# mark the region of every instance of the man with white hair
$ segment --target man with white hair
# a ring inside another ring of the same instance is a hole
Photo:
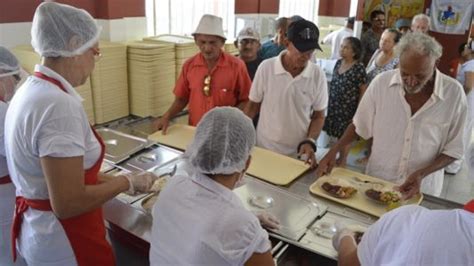
[[[342,138],[337,142],[320,163],[317,172],[318,176],[330,173],[335,163],[337,153],[359,136],[365,139],[373,138],[372,154],[369,159],[366,170],[367,174],[401,185],[400,190],[407,199],[421,192],[437,196],[441,194],[444,179],[443,168],[464,155],[463,132],[466,121],[467,102],[463,89],[458,82],[436,69],[436,61],[442,56],[442,47],[434,38],[422,33],[408,33],[400,41],[396,49],[400,57],[399,68],[379,75],[372,81],[362,99],[353,120],[346,130]]]
[[[174,89],[175,99],[171,106],[155,123],[155,129],[163,129],[163,134],[165,134],[169,124],[169,120],[173,118],[187,106],[189,113],[189,124],[195,127],[204,114],[216,106],[231,106],[243,108],[248,100],[248,96],[251,84],[244,62],[222,50],[225,43],[226,37],[223,31],[222,18],[212,15],[204,15],[201,19],[197,28],[193,34],[195,43],[199,47],[200,52],[186,61],[182,68],[181,73],[177,81]]]
[[[414,16],[412,20],[411,29],[414,32],[421,32],[427,34],[430,29],[430,19],[427,15],[423,14],[418,14]]]

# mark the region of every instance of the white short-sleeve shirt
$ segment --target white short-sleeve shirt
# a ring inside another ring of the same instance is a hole
[[[474,59],[472,59],[460,65],[460,69],[458,71],[456,79],[464,86],[465,80],[465,73],[468,72],[474,72]]]
[[[400,71],[396,69],[382,73],[372,81],[362,99],[353,120],[357,134],[365,139],[373,138],[372,152],[368,162],[366,170],[367,174],[400,184],[412,173],[427,166],[441,153],[457,159],[461,158],[464,154],[463,135],[467,109],[466,98],[462,88],[458,82],[436,70],[436,78],[434,86],[434,91],[430,99],[412,117],[410,108],[404,97],[405,93],[402,84]],[[442,169],[431,174],[423,179],[421,188],[422,192],[437,196],[441,193],[444,176]]]
[[[296,156],[298,144],[306,138],[310,123],[312,111],[322,111],[326,109],[328,102],[328,96],[327,81],[324,73],[319,66],[309,62],[301,74],[294,78],[284,68],[281,62],[282,56],[287,52],[283,50],[278,57],[271,58],[263,61],[257,70],[250,92],[249,99],[254,102],[261,103],[260,116],[257,128],[257,145],[284,155],[292,156]]]
[[[153,208],[153,221],[150,254],[150,265],[243,265],[255,253],[265,253],[271,248],[267,233],[261,226],[256,216],[249,211],[245,209],[237,195],[227,188],[204,175],[198,174],[194,174],[190,176],[184,175],[174,176],[162,192]]]
[[[338,59],[340,58],[340,54],[339,52],[342,42],[345,38],[353,36],[353,30],[349,28],[345,27],[330,33],[323,39],[323,44],[330,44],[331,46],[331,55],[330,59]]]
[[[357,255],[361,265],[371,266],[388,265],[474,265],[474,214],[463,210],[429,210],[423,207],[410,205],[389,212],[383,216],[365,232],[358,247]]]
[[[36,65],[35,70],[60,81],[68,93],[66,93],[52,83],[34,76],[29,77],[26,81],[18,90],[10,103],[7,113],[5,125],[5,143],[8,166],[12,180],[16,187],[16,194],[29,199],[49,199],[49,193],[40,162],[40,156],[65,157],[84,156],[84,169],[90,168],[98,159],[100,155],[100,146],[91,129],[86,115],[81,103],[82,99],[68,82],[53,70],[41,65]],[[30,207],[24,214],[18,248],[29,264],[40,265],[75,265],[75,257],[62,227],[53,213],[35,210]]]

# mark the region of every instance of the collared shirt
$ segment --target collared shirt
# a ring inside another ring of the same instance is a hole
[[[328,93],[326,77],[323,71],[316,65],[309,62],[303,71],[297,76],[293,78],[291,74],[285,70],[282,64],[282,57],[287,51],[283,51],[278,57],[273,58],[263,61],[258,69],[251,89],[249,98],[254,102],[261,103],[260,116],[257,128],[257,145],[264,148],[289,156],[296,156],[298,144],[305,139],[311,122],[311,117],[312,111],[323,111],[327,107],[328,101]]]
[[[12,180],[16,187],[18,195],[30,199],[49,199],[48,189],[39,158],[48,156],[61,158],[68,157],[83,156],[84,169],[90,168],[98,159],[100,155],[100,146],[91,129],[79,95],[67,81],[57,73],[43,65],[36,65],[35,70],[59,81],[65,88],[68,93],[66,93],[50,82],[31,75],[18,90],[10,103],[7,113],[5,125],[5,142],[8,166]],[[18,249],[31,265],[72,265],[76,263],[74,254],[63,229],[53,212],[45,212],[29,208],[24,214]]]
[[[344,27],[340,29],[332,32],[327,35],[323,40],[323,44],[330,44],[331,46],[331,55],[330,59],[339,59],[340,55],[339,51],[341,46],[342,41],[347,37],[349,37],[353,36],[353,30],[349,28],[345,27]]]
[[[175,175],[160,194],[152,212],[153,220],[150,253],[150,265],[243,265],[255,253],[265,253],[271,248],[267,233],[261,226],[256,216],[244,208],[243,204],[234,192],[204,175],[200,174],[194,174],[190,176],[184,175]]]
[[[286,49],[286,47],[282,45],[283,46],[280,46],[273,41],[275,40],[268,40],[267,42],[263,43],[260,49],[258,54],[263,60],[274,57],[278,56],[282,51]]]
[[[183,66],[181,73],[174,89],[174,93],[177,97],[189,100],[189,124],[195,127],[206,112],[217,106],[237,106],[239,103],[247,101],[251,83],[246,67],[243,61],[222,51],[215,67],[210,73],[201,52],[187,60]],[[210,96],[203,95],[204,79],[210,74],[211,78],[210,85]]]
[[[461,84],[461,85],[465,86],[465,76],[466,72],[474,72],[474,59],[472,59],[460,65],[456,78]]]
[[[405,93],[400,75],[400,71],[396,69],[382,73],[372,81],[362,99],[353,120],[358,135],[365,139],[373,138],[372,152],[367,165],[366,172],[370,175],[400,184],[412,173],[429,165],[437,157],[442,154],[458,159],[462,157],[464,152],[463,137],[467,109],[466,98],[462,89],[458,82],[436,70],[436,77],[432,97],[412,116],[410,107],[404,97]],[[444,176],[443,168],[425,177],[422,182],[422,192],[437,196],[441,193]]]
[[[385,265],[474,265],[474,214],[461,209],[449,210],[429,210],[420,206],[408,205],[389,212],[383,216],[365,232],[357,250],[357,255],[361,265],[373,266]]]
[[[263,60],[261,57],[257,56],[258,57],[254,60],[250,62],[247,62],[245,63],[247,68],[248,73],[251,80],[253,81],[254,77],[259,65],[260,65]]]
[[[375,33],[372,29],[368,29],[361,37],[361,41],[363,50],[363,58],[362,63],[363,61],[366,65],[368,63],[374,53],[379,47],[380,36]]]

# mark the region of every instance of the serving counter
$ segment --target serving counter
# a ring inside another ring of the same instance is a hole
[[[247,208],[252,211],[268,211],[277,217],[281,222],[282,228],[278,231],[269,231],[273,246],[272,253],[277,264],[282,263],[291,251],[297,249],[303,249],[313,254],[317,257],[327,258],[335,263],[337,256],[336,252],[332,247],[331,238],[334,233],[334,226],[336,222],[349,226],[364,229],[376,221],[376,217],[315,195],[311,194],[309,189],[315,180],[315,171],[308,171],[287,186],[276,186],[250,176],[245,176],[246,184],[235,191]],[[111,238],[117,239],[126,245],[140,251],[143,256],[147,256],[151,235],[152,217],[149,211],[143,208],[142,203],[149,195],[145,194],[132,197],[121,193],[115,198],[104,205],[104,215]],[[152,171],[158,175],[169,174],[175,174],[174,167],[178,169],[177,174],[186,170],[185,164],[181,157],[181,151],[155,143],[148,143],[139,140],[145,133],[140,133],[129,137],[142,146],[139,150],[131,148],[130,153],[125,155],[124,151],[120,152],[121,158],[128,158],[117,162],[107,160],[104,164],[104,172],[115,174],[125,171],[134,171],[141,170]],[[421,205],[431,209],[445,209],[460,208],[460,204],[427,195],[424,195]],[[106,130],[108,138],[115,133],[123,137],[135,132],[132,127],[137,124],[133,124],[128,128],[122,124],[117,128],[120,132],[116,132],[110,128]],[[121,145],[109,139],[105,143],[113,143],[116,147]]]

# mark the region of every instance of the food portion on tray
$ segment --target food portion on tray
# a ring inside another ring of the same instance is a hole
[[[352,197],[356,192],[357,194],[357,189],[354,187],[348,182],[344,180],[340,179],[328,179],[323,182],[321,186],[322,189],[332,196],[337,197],[335,198],[346,199]]]

